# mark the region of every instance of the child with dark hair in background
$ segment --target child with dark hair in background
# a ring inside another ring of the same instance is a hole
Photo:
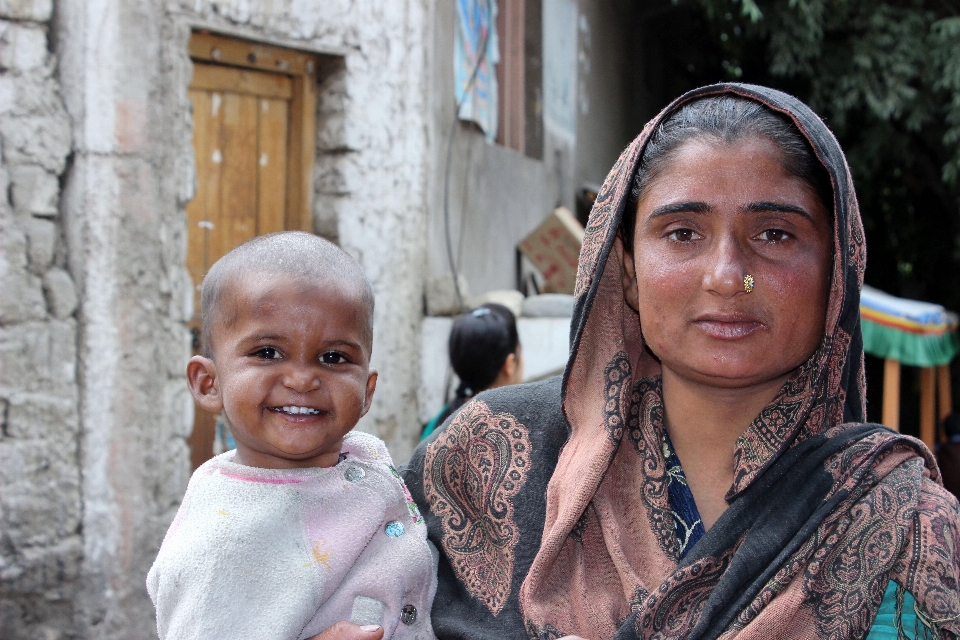
[[[948,441],[938,447],[936,456],[945,488],[960,499],[960,413],[953,413],[944,418],[944,426]]]
[[[440,425],[475,395],[485,390],[520,383],[523,376],[523,365],[515,318],[514,314],[505,306],[489,302],[461,316],[454,322],[449,339],[449,356],[452,367],[460,380],[454,397],[424,428],[422,439],[426,438]]]

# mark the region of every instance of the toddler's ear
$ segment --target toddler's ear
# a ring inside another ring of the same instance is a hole
[[[376,387],[378,376],[378,372],[374,369],[370,369],[369,371],[365,389],[365,396],[362,409],[361,417],[366,414],[372,404],[373,397]]]
[[[212,359],[201,356],[194,356],[188,361],[187,374],[189,387],[196,401],[204,410],[214,413],[220,412],[223,408],[223,403],[216,376],[216,365]]]

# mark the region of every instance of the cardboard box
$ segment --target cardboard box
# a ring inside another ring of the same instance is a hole
[[[584,234],[583,228],[567,207],[559,207],[550,213],[542,223],[518,245],[519,250],[530,260],[543,276],[545,284],[544,292],[573,294],[579,257]]]

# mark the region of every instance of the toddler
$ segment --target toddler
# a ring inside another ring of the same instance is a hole
[[[310,233],[286,232],[258,237],[236,248],[215,263],[204,280],[201,297],[203,355],[192,357],[186,370],[191,390],[202,409],[223,414],[237,447],[203,464],[192,476],[183,501],[147,577],[147,588],[156,608],[160,639],[306,639],[342,620],[384,627],[384,638],[433,638],[429,612],[436,588],[436,571],[424,524],[383,443],[371,435],[351,431],[370,406],[378,375],[370,366],[374,298],[371,287],[355,260],[336,246]]]

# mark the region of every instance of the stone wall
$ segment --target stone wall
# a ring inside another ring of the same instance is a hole
[[[55,75],[55,58],[50,54],[51,0],[0,1],[0,251],[0,638],[68,638],[73,628],[73,601],[78,588],[82,546],[82,520],[76,340],[78,329],[76,315],[78,296],[68,265],[63,223],[58,209],[60,185],[70,154],[71,130]]]
[[[190,341],[183,321],[192,314],[192,285],[185,269],[186,230],[184,209],[194,191],[187,43],[193,27],[341,57],[319,85],[314,219],[316,232],[334,238],[359,260],[373,282],[377,298],[374,364],[382,373],[373,408],[360,427],[384,437],[398,461],[406,459],[417,440],[416,393],[419,322],[422,312],[426,125],[423,117],[425,0],[300,2],[283,0],[267,3],[236,1],[0,0],[0,245],[0,638],[154,638],[153,611],[144,587],[145,576],[184,491],[190,468],[185,440],[193,423],[193,406],[183,377]]]

